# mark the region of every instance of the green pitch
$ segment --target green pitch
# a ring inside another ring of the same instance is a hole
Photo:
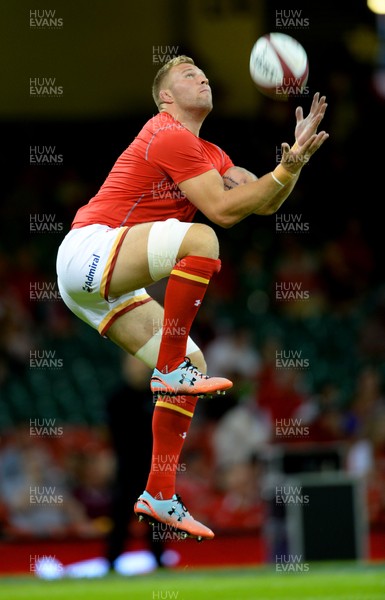
[[[207,600],[367,600],[385,600],[385,565],[337,564],[315,565],[310,564],[308,572],[286,573],[277,573],[273,567],[261,567],[242,569],[186,569],[182,571],[161,571],[136,577],[123,577],[116,575],[111,575],[98,579],[42,581],[31,577],[0,578],[0,597],[8,600]]]

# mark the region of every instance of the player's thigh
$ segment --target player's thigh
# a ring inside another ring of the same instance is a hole
[[[111,340],[130,354],[134,354],[162,327],[164,310],[162,306],[154,300],[137,307],[119,316],[109,328],[106,335]]]
[[[164,311],[163,307],[157,301],[153,300],[143,305],[139,306],[117,318],[108,330],[106,336],[113,342],[130,354],[135,355],[161,328],[163,323]],[[201,350],[198,349],[187,353],[191,361],[201,372],[206,372],[206,364]]]
[[[112,296],[118,296],[133,290],[148,286],[153,283],[149,271],[147,246],[149,233],[153,223],[144,223],[136,225],[129,229],[121,245],[113,271],[109,288],[109,294]]]

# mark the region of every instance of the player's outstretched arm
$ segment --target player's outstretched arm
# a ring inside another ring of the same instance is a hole
[[[290,194],[296,183],[301,170],[311,157],[322,145],[328,136],[324,131],[310,137],[302,146],[293,149],[286,143],[282,144],[282,158],[280,164],[272,171],[255,180],[236,185],[230,189],[231,180],[227,179],[226,188],[223,179],[217,170],[213,169],[203,174],[185,181],[179,184],[180,189],[193,204],[214,223],[225,228],[231,227],[251,214],[266,215],[274,214],[280,207]],[[232,182],[236,180],[235,171],[231,175]]]
[[[324,131],[317,132],[318,125],[322,121],[326,108],[325,97],[319,98],[318,92],[314,97],[309,114],[305,119],[301,107],[296,109],[296,125],[295,129],[296,143],[291,147],[286,143],[282,143],[282,158],[280,164],[272,171],[253,181],[250,173],[245,170],[250,175],[244,177],[240,174],[241,183],[232,187],[231,179],[236,180],[236,172],[230,173],[230,179],[223,179],[215,169],[185,181],[179,184],[181,190],[194,205],[214,223],[225,228],[231,227],[251,214],[270,215],[276,212],[291,193],[297,181],[302,168],[330,136]]]

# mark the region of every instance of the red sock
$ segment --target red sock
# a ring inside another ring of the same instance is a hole
[[[197,398],[192,396],[178,396],[172,397],[168,396],[156,402],[154,410],[152,423],[153,441],[151,468],[146,487],[146,491],[159,500],[171,498],[175,493],[176,476],[178,471],[178,463],[180,455],[194,412]]]
[[[163,331],[157,363],[157,369],[164,372],[172,371],[182,363],[186,353],[187,341],[193,321],[199,309],[212,275],[220,270],[221,260],[197,256],[187,256],[180,260],[173,269],[169,278],[165,294]]]

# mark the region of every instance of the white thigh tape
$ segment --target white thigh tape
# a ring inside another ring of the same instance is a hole
[[[148,250],[148,262],[150,275],[154,282],[168,276],[171,272],[176,262],[178,252],[185,235],[192,223],[181,222],[174,218],[163,221],[155,222],[152,227],[149,234],[147,252]]]

